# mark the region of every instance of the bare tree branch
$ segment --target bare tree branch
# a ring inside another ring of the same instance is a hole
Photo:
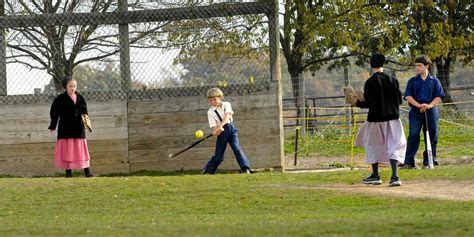
[[[23,49],[22,47],[18,47],[13,45],[10,45],[8,46],[14,49],[22,52],[28,55],[32,58],[37,61],[45,67],[49,66],[48,65],[48,64],[35,54],[28,50]]]

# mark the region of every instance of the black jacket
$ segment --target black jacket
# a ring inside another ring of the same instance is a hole
[[[369,109],[367,121],[372,122],[380,122],[387,121],[399,118],[399,106],[402,102],[402,95],[399,86],[398,80],[382,72],[378,72],[373,74],[365,83],[364,88],[364,94],[365,102],[358,101],[356,105],[359,107]]]
[[[64,92],[55,98],[51,107],[50,113],[51,121],[49,129],[55,130],[59,120],[57,135],[57,139],[66,138],[85,138],[85,129],[81,121],[81,114],[87,114],[87,107],[86,103],[84,99],[80,94],[76,92],[77,98],[76,105],[66,92]]]

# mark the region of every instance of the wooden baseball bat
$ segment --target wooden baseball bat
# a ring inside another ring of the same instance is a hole
[[[212,136],[212,133],[211,133],[206,136],[188,145],[179,151],[173,154],[174,153],[169,154],[169,158],[172,158],[177,156],[183,153],[188,150],[197,145],[208,138]]]

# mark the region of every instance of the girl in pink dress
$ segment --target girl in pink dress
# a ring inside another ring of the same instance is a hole
[[[50,112],[51,122],[49,128],[50,132],[54,133],[59,120],[57,140],[55,147],[55,167],[66,170],[66,177],[72,177],[72,170],[83,169],[85,177],[93,177],[93,176],[90,170],[90,157],[87,145],[84,126],[81,121],[81,114],[88,114],[86,102],[82,96],[76,92],[77,84],[76,80],[68,76],[63,79],[62,84],[66,91],[56,97],[52,104]]]

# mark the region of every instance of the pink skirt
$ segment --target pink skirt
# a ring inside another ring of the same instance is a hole
[[[86,140],[81,138],[66,138],[64,139],[58,139],[56,143],[55,150],[55,167],[62,169],[82,169],[90,167],[90,157]]]

